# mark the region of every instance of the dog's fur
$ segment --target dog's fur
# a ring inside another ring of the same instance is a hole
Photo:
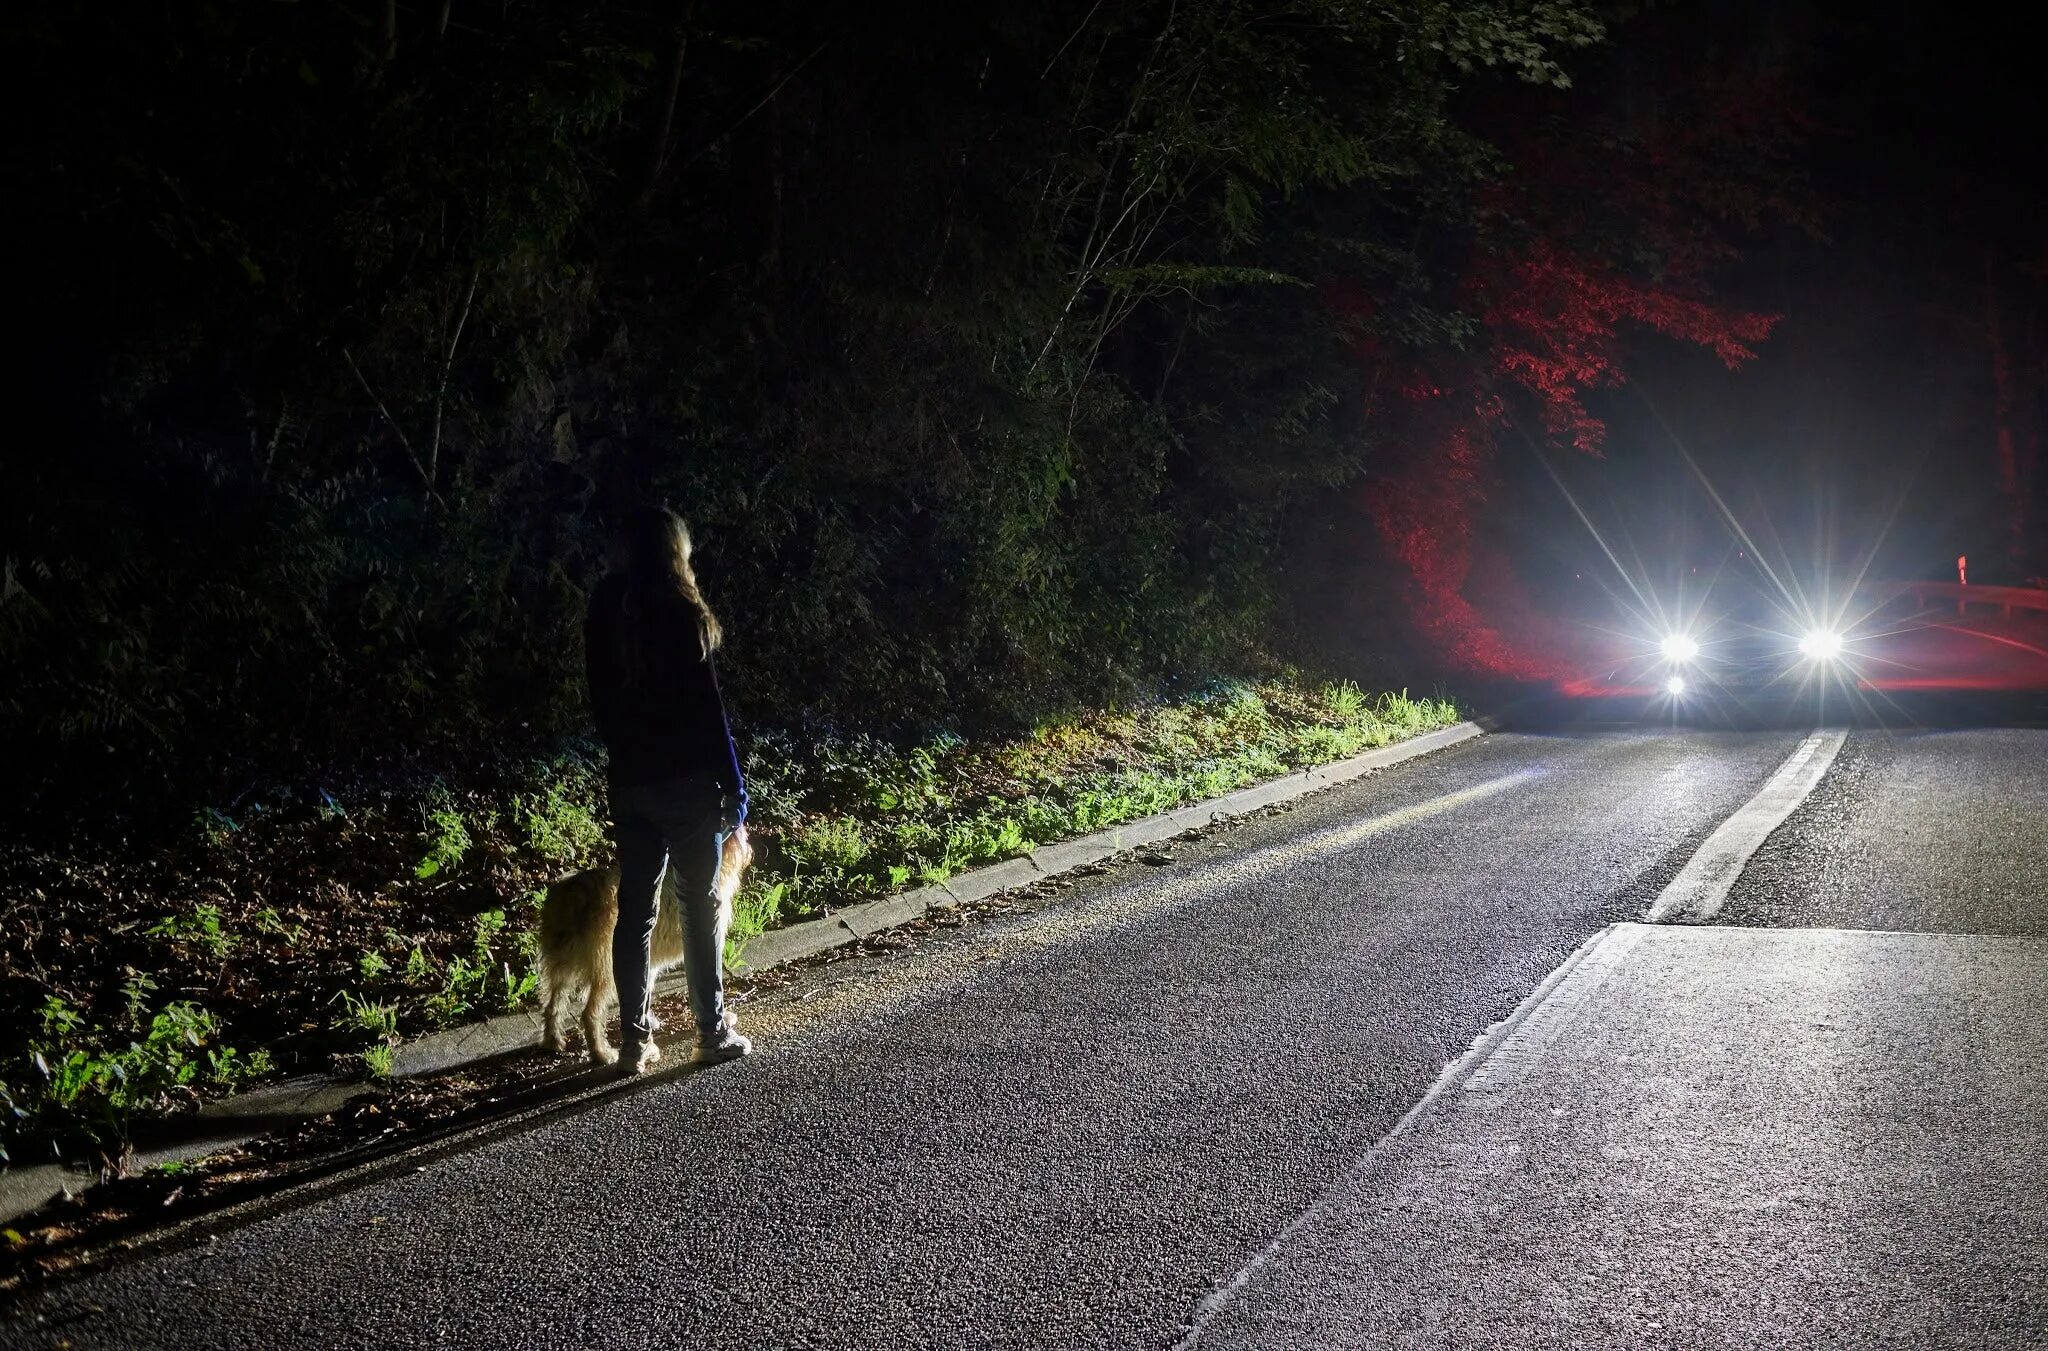
[[[618,915],[619,868],[615,865],[579,872],[557,880],[548,889],[540,922],[539,986],[545,1026],[544,1046],[557,1053],[565,1048],[569,1009],[581,996],[581,1025],[590,1060],[597,1065],[611,1063],[618,1055],[605,1037],[605,1020],[617,999],[612,962],[613,937]],[[677,870],[672,864],[665,874],[653,936],[651,980],[683,960],[682,903],[676,893]],[[721,953],[731,920],[733,899],[753,855],[743,826],[726,837],[714,885],[718,901],[717,946]]]

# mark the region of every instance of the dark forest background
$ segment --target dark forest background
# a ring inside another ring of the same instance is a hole
[[[1632,333],[1742,364],[1772,319],[1715,301],[1710,282],[1752,232],[1811,224],[1790,154],[1808,128],[1767,49],[1706,50],[1610,5],[1439,0],[1374,8],[1327,0],[880,6],[365,1],[338,5],[232,3],[39,7],[6,19],[18,77],[9,194],[26,410],[5,467],[0,716],[20,807],[190,811],[260,785],[530,753],[583,728],[579,617],[619,504],[658,495],[689,518],[706,587],[732,632],[725,681],[748,728],[1024,727],[1051,710],[1135,697],[1281,655],[1365,673],[1537,667],[1467,600],[1492,453],[1511,434],[1570,452],[1602,448],[1588,394],[1625,378]],[[1645,34],[1623,63],[1606,54],[1618,23]]]

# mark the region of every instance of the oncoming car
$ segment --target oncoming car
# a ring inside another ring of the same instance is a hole
[[[1855,683],[1855,642],[1843,619],[1826,606],[1776,594],[1777,587],[1723,576],[1694,603],[1678,606],[1657,621],[1646,639],[1645,665],[1657,698],[1680,708],[1704,708],[1819,696]]]

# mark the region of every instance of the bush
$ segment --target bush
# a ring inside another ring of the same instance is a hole
[[[149,1012],[144,1005],[153,983],[139,976],[130,980],[125,996],[132,1014],[122,1027],[99,1027],[59,997],[48,997],[40,1011],[39,1030],[29,1044],[28,1059],[35,1072],[33,1097],[21,1098],[9,1092],[5,1106],[13,1119],[0,1141],[0,1161],[13,1161],[8,1145],[23,1139],[45,1139],[117,1150],[127,1139],[130,1121],[139,1114],[161,1112],[175,1100],[193,1101],[201,1088],[223,1089],[270,1073],[270,1058],[263,1049],[245,1054],[218,1042],[219,1020],[194,1001],[169,1001]]]
[[[14,749],[7,827],[190,823],[192,805],[357,775],[455,775],[482,756],[551,754],[584,726],[579,626],[612,509],[652,496],[678,503],[697,531],[707,591],[731,622],[726,678],[744,725],[797,730],[799,740],[1010,731],[1226,669],[1272,636],[1291,511],[1356,478],[1373,449],[1355,418],[1381,383],[1361,344],[1470,328],[1431,299],[1431,268],[1493,214],[1468,203],[1496,161],[1450,114],[1476,68],[1547,87],[1602,25],[1577,2],[1438,7],[1428,43],[1376,9],[1311,0],[1293,24],[1230,3],[839,8],[776,3],[688,12],[543,0],[441,34],[404,6],[376,42],[347,14],[320,6],[72,7],[13,26],[28,106],[78,108],[25,148],[11,182],[29,228],[18,303],[40,364],[21,372],[37,428],[0,498],[0,663],[22,676],[0,696],[0,736]],[[523,807],[535,847],[566,862],[589,852],[591,831],[548,796]],[[420,866],[441,875],[461,862],[462,821],[437,818]],[[1375,323],[1331,306],[1323,282],[1400,299]],[[876,791],[906,803],[932,786],[909,760]],[[1129,209],[1091,225],[1098,200]]]

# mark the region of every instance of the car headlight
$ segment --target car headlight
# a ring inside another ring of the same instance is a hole
[[[1842,636],[1837,632],[1827,629],[1815,629],[1807,632],[1799,639],[1798,648],[1803,655],[1816,660],[1830,660],[1840,655],[1843,645]]]
[[[1681,633],[1664,636],[1660,644],[1661,653],[1668,660],[1675,662],[1688,662],[1698,655],[1699,645],[1691,636]]]

